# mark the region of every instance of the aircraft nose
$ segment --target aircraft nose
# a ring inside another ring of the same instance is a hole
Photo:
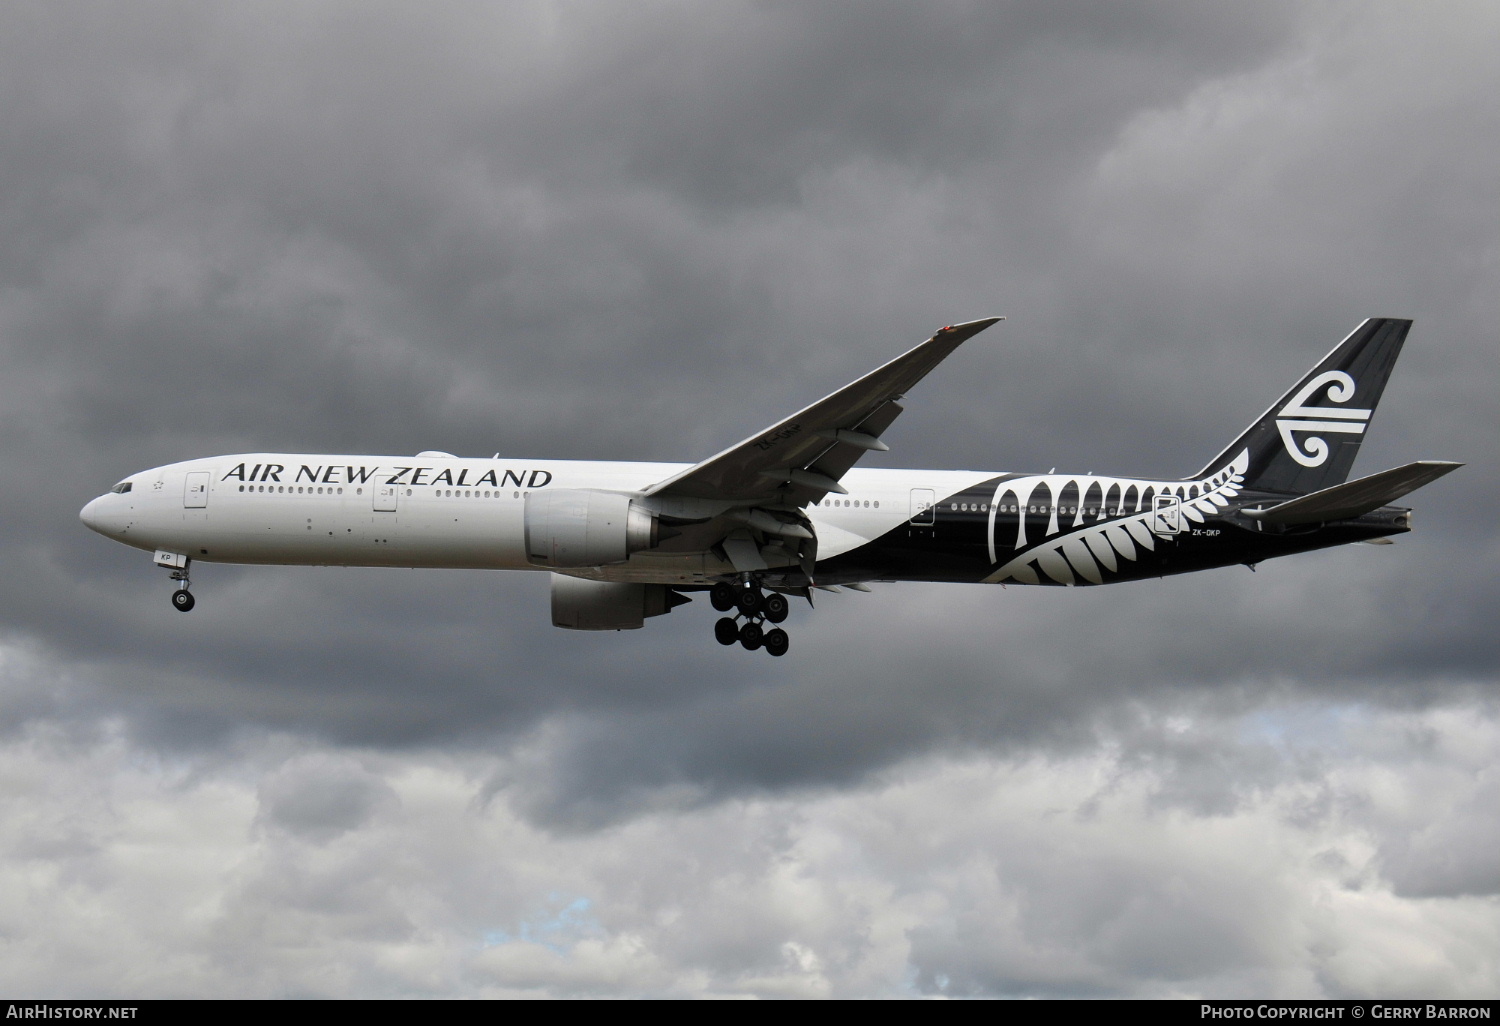
[[[79,516],[82,523],[92,530],[102,533],[101,522],[101,512],[100,507],[104,498],[97,497],[86,504],[81,510]]]

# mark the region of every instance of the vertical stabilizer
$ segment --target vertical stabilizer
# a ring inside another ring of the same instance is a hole
[[[1195,477],[1209,477],[1247,451],[1249,458],[1243,488],[1298,494],[1311,493],[1346,481],[1370,420],[1412,323],[1408,319],[1372,318],[1365,321]]]

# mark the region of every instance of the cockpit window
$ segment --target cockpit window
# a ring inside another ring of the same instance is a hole
[[[121,494],[130,492],[132,488],[132,482],[128,481],[122,481],[113,487],[110,491],[116,494]]]

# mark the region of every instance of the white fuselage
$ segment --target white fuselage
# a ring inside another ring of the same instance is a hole
[[[257,453],[178,462],[131,476],[128,491],[107,493],[91,501],[80,514],[85,524],[96,532],[141,549],[183,554],[196,561],[226,563],[538,570],[526,557],[524,535],[525,496],[534,489],[578,488],[637,494],[686,468],[686,464]],[[842,479],[848,495],[833,495],[806,510],[818,532],[820,560],[849,552],[912,518],[914,496],[925,490],[938,497],[959,492],[996,475],[989,472],[855,469]],[[625,562],[580,575],[621,581],[695,582],[732,570],[712,554],[639,552]]]

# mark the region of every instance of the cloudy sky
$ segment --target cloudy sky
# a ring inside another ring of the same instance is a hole
[[[83,3],[0,6],[0,579],[0,991],[31,996],[1493,996],[1500,988],[1500,549],[1493,512],[1500,503],[1500,14],[1494,4],[1309,3]],[[198,566],[192,615],[172,611],[165,572],[78,524],[77,508],[132,470],[220,452],[276,450],[696,461],[846,382],[953,321],[1006,314],[919,386],[874,465],[1187,475],[1365,316],[1416,319],[1356,471],[1439,457],[1470,465],[1415,496],[1417,530],[1394,544],[1095,590],[890,585],[793,610],[793,651],[781,661],[717,646],[702,600],[629,634],[569,635],[550,627],[544,575]]]

